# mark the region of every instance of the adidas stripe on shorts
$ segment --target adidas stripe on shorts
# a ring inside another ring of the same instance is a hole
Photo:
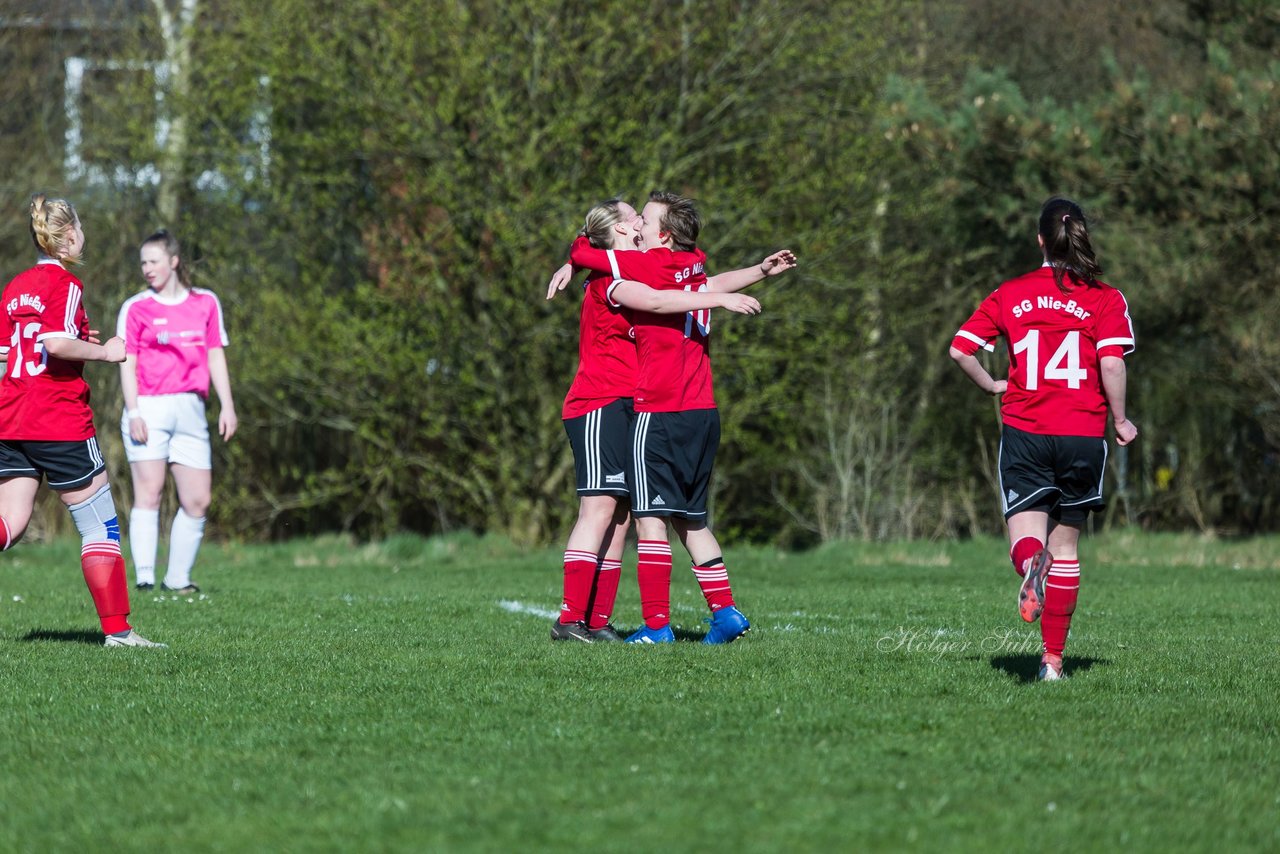
[[[1002,432],[999,454],[999,467],[1002,508],[1006,518],[1023,511],[1034,510],[1048,512],[1054,520],[1075,524],[1084,522],[1089,512],[1104,509],[1103,489],[1107,452],[1106,440],[1100,437],[1039,435],[1005,425]]]
[[[583,496],[600,495],[628,496],[628,461],[630,454],[630,432],[634,412],[631,398],[620,398],[582,416],[563,420],[573,453],[578,494]]]
[[[632,434],[631,460],[628,472],[633,516],[678,516],[693,520],[706,520],[711,476],[720,438],[720,420],[717,408],[676,412],[636,413]]]

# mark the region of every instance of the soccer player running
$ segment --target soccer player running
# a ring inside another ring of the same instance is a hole
[[[1063,652],[1078,593],[1080,574],[1078,540],[1089,511],[1103,508],[1103,481],[1107,451],[1104,437],[1108,408],[1120,446],[1128,445],[1139,433],[1126,414],[1126,355],[1134,351],[1135,336],[1123,293],[1098,279],[1102,272],[1091,245],[1084,213],[1074,201],[1055,197],[1043,204],[1038,229],[1044,264],[1037,270],[1001,284],[955,334],[949,354],[976,385],[990,395],[1003,394],[999,473],[1002,504],[1009,531],[1013,567],[1023,579],[1019,594],[1019,615],[1029,623],[1041,618],[1043,653],[1038,679],[1051,682],[1063,677]],[[975,357],[977,349],[993,350],[993,339],[1004,336],[1009,353],[1008,380],[995,381]]]
[[[563,596],[560,615],[552,624],[551,640],[621,641],[610,621],[619,584],[622,554],[629,517],[627,478],[637,361],[631,321],[621,304],[660,314],[705,310],[718,307],[752,315],[760,310],[759,302],[743,294],[654,290],[635,282],[620,283],[613,302],[606,295],[615,281],[611,273],[594,273],[586,279],[580,318],[579,365],[561,414],[574,456],[579,512],[565,549]],[[621,250],[636,248],[641,220],[633,207],[618,198],[592,207],[579,234],[592,248]],[[571,266],[553,278],[546,297],[551,300],[572,274]]]
[[[81,566],[105,635],[105,646],[164,647],[134,632],[127,619],[130,609],[117,514],[93,424],[89,388],[83,378],[84,361],[123,362],[126,344],[117,337],[100,344],[82,305],[83,285],[66,267],[79,262],[86,241],[77,214],[70,202],[35,194],[30,203],[30,231],[40,255],[38,263],[12,280],[3,292],[0,316],[0,352],[5,360],[0,378],[0,549],[8,549],[22,536],[30,520],[41,479],[45,478],[69,510],[82,539]]]
[[[162,588],[185,596],[200,591],[190,577],[202,539],[211,495],[212,454],[205,405],[211,383],[221,403],[218,425],[223,440],[230,440],[238,425],[224,349],[229,344],[219,301],[211,290],[192,287],[177,238],[163,229],[147,238],[140,247],[140,266],[148,288],[125,302],[119,313],[116,335],[125,341],[127,355],[121,366],[121,387],[125,410],[121,424],[125,451],[131,467],[134,498],[129,529],[137,589],[148,590],[154,588],[160,505],[168,468],[172,472],[180,505],[171,524],[167,569]]]
[[[710,311],[665,316],[639,309],[632,314],[638,362],[628,483],[639,543],[638,577],[644,626],[627,638],[630,643],[667,643],[675,641],[670,625],[670,579],[672,564],[667,518],[691,557],[694,574],[713,616],[704,644],[728,644],[750,630],[748,619],[737,609],[720,547],[707,522],[709,484],[721,431],[713,391],[709,353]],[[758,266],[724,274],[710,287],[705,272],[705,255],[695,245],[703,223],[691,199],[655,190],[643,210],[640,234],[647,251],[600,251],[581,238],[573,245],[571,263],[614,276],[606,295],[620,304],[635,281],[658,290],[710,291],[731,293],[796,266],[794,256],[787,249],[773,254]]]

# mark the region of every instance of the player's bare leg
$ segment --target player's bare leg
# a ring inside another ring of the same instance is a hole
[[[667,522],[664,517],[644,516],[635,519],[638,539],[638,554],[637,575],[644,625],[626,639],[628,643],[649,644],[674,642],[674,635],[670,627],[670,597],[671,551],[667,530]]]
[[[733,596],[720,545],[711,530],[704,522],[675,519],[672,524],[693,561],[692,570],[712,614],[711,627],[703,643],[712,644],[730,643],[749,631],[750,624],[737,608]]]
[[[627,529],[630,523],[629,504],[619,501],[599,548],[599,561],[588,600],[586,612],[588,629],[594,640],[614,642],[623,640],[610,623],[616,600],[621,574],[621,561],[625,543]]]
[[[82,539],[81,565],[84,577],[94,602],[105,636],[105,646],[164,647],[143,638],[132,629],[127,619],[130,611],[125,568],[120,545],[120,532],[117,514],[106,472],[99,472],[86,486],[58,493],[60,498],[71,514]]]
[[[1029,510],[1017,513],[1007,519],[1011,546],[1010,556],[1015,568],[1023,578],[1019,593],[1019,613],[1026,622],[1034,622],[1039,617],[1044,605],[1044,583],[1053,559],[1052,551],[1047,547],[1049,517],[1047,511]]]
[[[129,548],[134,565],[136,587],[141,590],[152,590],[156,584],[155,569],[159,536],[159,510],[167,473],[167,462],[161,459],[136,461],[130,464],[134,496],[129,518]]]
[[[163,586],[169,590],[185,595],[198,592],[199,588],[191,582],[191,572],[203,538],[208,508],[211,500],[211,470],[176,463],[171,466],[180,507],[172,523],[170,536],[168,566]]]
[[[0,550],[6,550],[19,540],[29,523],[40,482],[39,478],[25,477],[13,477],[0,480]]]
[[[609,495],[581,496],[578,518],[569,538],[564,555],[563,597],[559,617],[552,623],[551,640],[574,640],[588,643],[592,641],[586,624],[587,610],[603,541],[613,523],[618,507],[618,499]]]
[[[1038,679],[1052,681],[1062,678],[1063,668],[1062,658],[1072,617],[1077,603],[1080,577],[1080,565],[1078,557],[1079,525],[1060,523],[1049,532],[1048,547],[1054,557],[1045,582],[1045,598],[1041,623],[1043,654]]]

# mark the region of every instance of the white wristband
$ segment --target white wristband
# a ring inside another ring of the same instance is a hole
[[[129,419],[140,418],[142,413],[137,409],[130,409],[126,411],[126,415]]]

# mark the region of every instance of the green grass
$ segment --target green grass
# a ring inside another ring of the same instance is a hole
[[[190,601],[135,595],[134,623],[147,635],[172,644],[170,651],[102,649],[72,542],[19,547],[0,558],[0,844],[6,850],[622,850],[1124,849],[1275,850],[1280,844],[1280,656],[1280,541],[1221,543],[1186,537],[1117,535],[1085,542],[1082,593],[1062,684],[1035,684],[1039,636],[1016,619],[1016,579],[996,542],[827,547],[804,555],[730,548],[729,568],[754,632],[729,648],[684,642],[665,648],[551,645],[547,618],[560,596],[557,551],[526,552],[494,540],[401,538],[365,547],[334,537],[280,546],[205,548],[196,575],[207,597]],[[673,592],[675,622],[698,635],[703,608],[690,574],[677,567]],[[617,622],[625,628],[639,621],[632,555],[624,572]]]

